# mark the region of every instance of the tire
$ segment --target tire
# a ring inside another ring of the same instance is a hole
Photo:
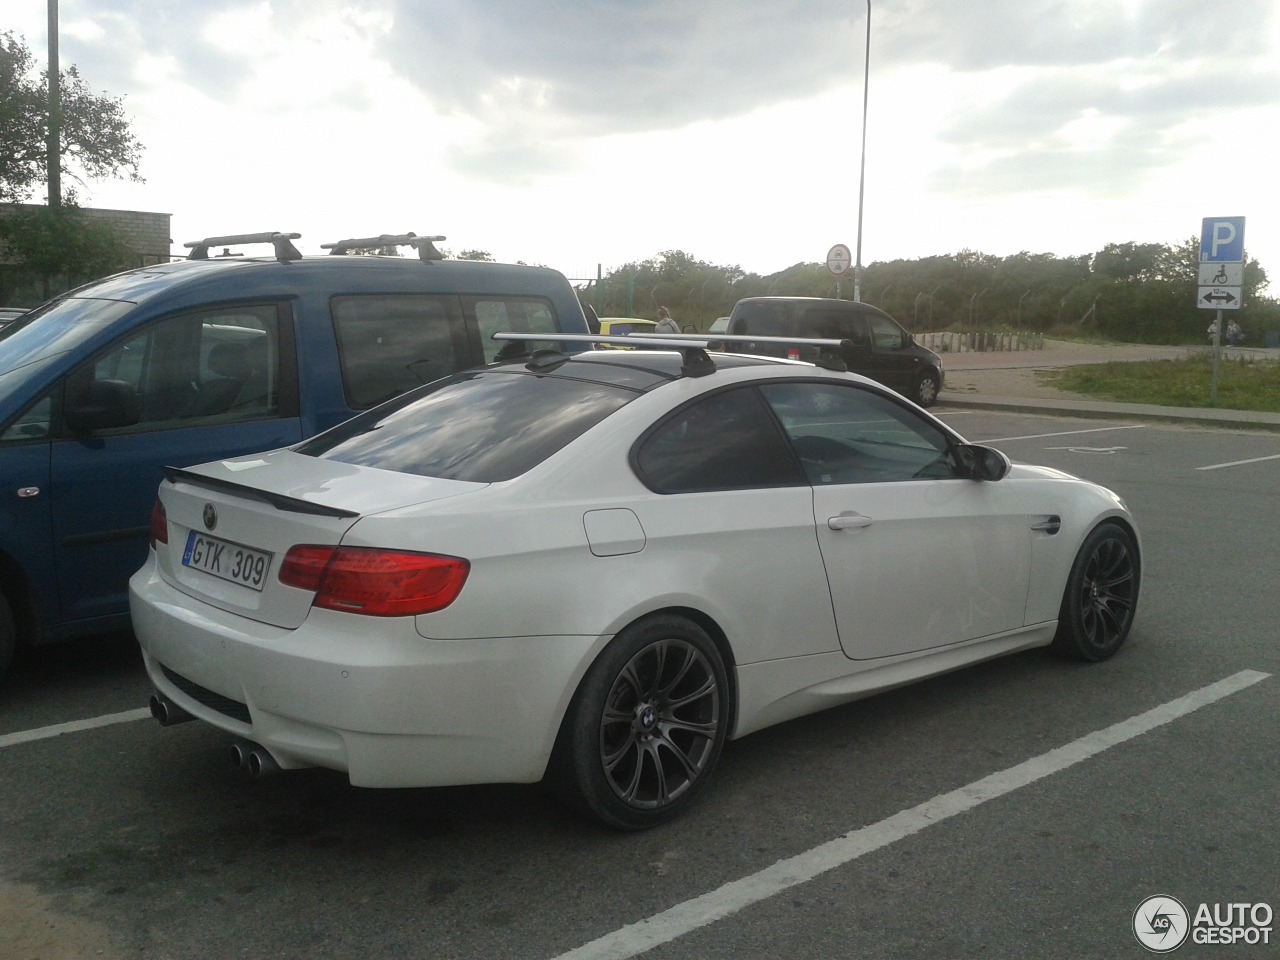
[[[914,400],[920,407],[930,407],[936,402],[939,392],[939,380],[937,374],[932,372],[926,372],[920,376],[916,382]]]
[[[562,725],[550,770],[550,785],[560,797],[584,813],[612,828],[631,831],[646,829],[668,821],[687,807],[710,779],[726,739],[731,712],[728,680],[722,656],[706,632],[681,616],[656,616],[623,630],[588,669]]]
[[[16,627],[11,608],[6,597],[0,592],[0,685],[5,680],[16,649]]]
[[[1106,522],[1096,527],[1086,538],[1071,568],[1060,609],[1058,630],[1052,643],[1054,652],[1076,659],[1097,662],[1112,657],[1125,641],[1134,618],[1140,585],[1140,559],[1135,540],[1129,532],[1118,524]]]

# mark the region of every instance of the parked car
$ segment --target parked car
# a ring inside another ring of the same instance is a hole
[[[165,724],[198,717],[236,739],[233,751],[251,771],[318,766],[344,772],[357,787],[409,787],[545,780],[570,803],[613,828],[647,828],[681,812],[708,783],[727,738],[983,660],[1044,644],[1094,662],[1115,654],[1131,629],[1139,593],[1139,537],[1127,506],[1111,491],[1052,469],[1012,463],[996,449],[974,445],[906,399],[865,377],[786,360],[704,352],[705,340],[677,350],[546,352],[458,374],[411,392],[290,449],[167,471],[151,521],[152,551],[131,582],[132,620],[155,691],[151,710]]]
[[[716,318],[709,327],[708,332],[712,334],[722,334],[728,331],[730,317],[725,316]]]
[[[148,515],[163,468],[278,447],[312,435],[412,387],[492,359],[499,346],[487,337],[499,329],[587,333],[577,296],[563,275],[546,268],[441,259],[430,239],[409,234],[327,244],[335,255],[301,257],[292,243],[297,234],[255,234],[191,242],[191,259],[128,271],[58,296],[0,333],[0,488],[7,492],[0,505],[0,676],[18,641],[38,643],[128,624],[127,579],[146,559]],[[270,242],[275,255],[209,257],[209,249]],[[416,257],[345,255],[395,244],[417,247]]]
[[[751,335],[746,341],[728,343],[726,348],[784,356],[789,351],[798,358],[800,349],[769,342],[770,337],[794,338],[801,337],[843,339],[849,343],[834,351],[851,371],[881,382],[924,407],[933,406],[943,385],[943,365],[939,355],[917,344],[912,336],[887,314],[872,305],[854,301],[798,297],[759,297],[740,300],[732,310],[726,334],[730,336]]]
[[[14,320],[20,317],[27,312],[26,308],[22,308],[0,307],[0,329],[2,329]]]
[[[653,333],[656,326],[656,321],[634,318],[606,317],[600,319],[600,327],[599,334],[603,336],[628,336],[634,333]],[[596,345],[601,349],[630,349],[629,346],[601,342]]]

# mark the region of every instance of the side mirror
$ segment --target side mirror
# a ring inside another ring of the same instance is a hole
[[[66,405],[65,418],[67,425],[73,432],[82,433],[135,425],[141,417],[140,404],[136,393],[130,383],[120,380],[102,379],[90,381],[79,397]]]
[[[964,476],[969,479],[992,482],[999,481],[1011,471],[1012,464],[1008,457],[1000,451],[993,448],[975,444],[962,444],[955,449]]]

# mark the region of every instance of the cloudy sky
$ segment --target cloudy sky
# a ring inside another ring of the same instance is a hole
[[[170,212],[174,247],[205,236],[266,230],[300,231],[304,253],[344,237],[408,231],[445,234],[450,250],[487,249],[499,259],[548,264],[576,278],[676,248],[710,262],[767,274],[801,261],[823,261],[832,243],[856,244],[866,0],[224,0],[200,4],[162,0],[60,0],[60,62],[77,65],[91,88],[121,98],[143,145],[142,184],[91,183],[80,191],[84,205]],[[1246,247],[1280,285],[1280,5],[1273,0],[971,0],[873,0],[862,262],[957,252],[1084,254],[1115,241],[1177,243],[1198,234],[1203,217],[1246,216]],[[5,22],[43,63],[48,48],[45,0],[6,0]]]

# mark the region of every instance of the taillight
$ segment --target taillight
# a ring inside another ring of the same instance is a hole
[[[367,548],[300,545],[290,548],[281,566],[278,580],[287,585],[315,592],[313,606],[373,616],[410,616],[441,610],[453,602],[461,591],[469,572],[469,562],[458,558],[420,553]]]
[[[160,544],[168,544],[167,514],[162,502],[158,499],[154,502],[150,517],[149,532],[150,544],[153,550]]]
[[[787,358],[791,360],[799,360],[801,357],[801,352],[799,348],[787,348]]]

